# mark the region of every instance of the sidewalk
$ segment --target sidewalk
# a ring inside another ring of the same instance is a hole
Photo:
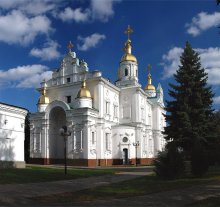
[[[107,200],[100,200],[89,202],[74,203],[72,206],[110,206],[115,207],[122,206],[143,207],[143,206],[150,207],[181,207],[190,206],[197,201],[205,199],[211,197],[219,197],[220,195],[220,181],[218,181],[218,182],[200,185],[181,189],[156,193],[140,196],[126,198]]]
[[[136,178],[150,173],[140,169],[136,172],[127,170],[128,171],[121,172],[114,175],[108,175],[93,177],[70,180],[50,182],[39,183],[21,184],[14,184],[0,185],[0,206],[38,206],[43,204],[37,203],[33,203],[32,197],[43,196],[68,192],[74,192],[98,186],[119,182]],[[127,206],[141,207],[145,206],[154,207],[178,207],[189,206],[196,201],[204,199],[213,196],[220,196],[220,181],[219,181],[214,183],[215,182],[190,187],[176,190],[162,192],[158,193],[154,193],[142,196],[131,197],[127,198],[103,200],[88,201],[78,203],[64,204],[67,206],[111,206],[115,207],[120,206]],[[56,206],[58,205],[52,202],[49,206]]]
[[[109,175],[93,177],[70,180],[50,182],[39,183],[19,184],[12,184],[0,185],[0,206],[11,205],[11,206],[22,205],[28,205],[30,201],[28,198],[38,196],[43,196],[47,195],[54,194],[69,192],[73,192],[98,186],[119,182],[126,180],[133,179],[137,177],[145,175],[151,173],[149,172],[142,173],[138,172],[129,172],[128,174],[124,173],[120,173],[113,175]]]

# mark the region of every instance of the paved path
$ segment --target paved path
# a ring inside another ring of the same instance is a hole
[[[85,189],[92,188],[92,187],[105,185],[110,183],[114,183],[135,178],[141,176],[151,173],[143,169],[137,169],[136,172],[132,168],[132,170],[120,172],[115,175],[109,175],[94,177],[71,180],[51,182],[38,183],[22,184],[14,184],[0,185],[0,206],[28,206],[33,205],[38,206],[38,203],[33,203],[33,201],[29,199],[30,197],[43,196],[53,194],[57,194],[67,192],[74,192]],[[155,207],[180,207],[187,206],[192,203],[198,200],[207,198],[211,196],[220,196],[220,180],[219,182],[204,184],[200,186],[197,185],[187,188],[157,193],[148,194],[148,195],[125,198],[118,199],[102,200],[91,201],[89,202],[73,203],[69,206],[111,206],[115,207],[120,206],[131,206],[140,207],[144,206]],[[56,205],[55,203],[50,205]]]
[[[115,175],[108,175],[93,177],[70,180],[50,182],[39,183],[19,184],[12,184],[0,185],[0,205],[15,205],[13,204],[20,205],[28,205],[29,201],[28,197],[43,196],[53,194],[63,193],[68,192],[73,192],[98,186],[100,186],[112,183],[120,182],[126,180],[133,179],[137,177],[149,174],[150,172],[122,172]]]
[[[195,186],[182,189],[175,190],[158,193],[154,193],[142,196],[131,197],[127,198],[116,199],[106,200],[100,200],[89,202],[74,203],[72,206],[106,206],[110,206],[115,207],[122,206],[143,207],[143,206],[150,207],[187,207],[191,206],[190,204],[200,200],[206,199],[206,198],[215,196],[218,197],[220,196],[220,181],[218,182],[200,185]]]

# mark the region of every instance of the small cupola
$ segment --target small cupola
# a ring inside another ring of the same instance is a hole
[[[43,112],[44,111],[46,107],[50,102],[49,98],[46,93],[47,84],[46,84],[45,80],[41,83],[41,87],[39,91],[41,92],[41,95],[38,100],[38,110],[39,112]]]
[[[42,86],[40,90],[41,94],[41,95],[38,101],[38,104],[49,104],[49,98],[46,94],[46,88],[47,86],[45,80],[41,83]]]
[[[156,95],[156,91],[155,87],[152,83],[152,77],[150,72],[151,68],[150,64],[149,64],[147,69],[148,71],[148,81],[146,86],[145,87],[145,91],[148,95],[152,97]]]
[[[91,94],[89,90],[88,88],[87,90],[86,83],[85,79],[82,83],[82,86],[77,95],[77,98],[91,98]]]
[[[82,83],[82,85],[77,95],[76,100],[76,108],[92,108],[92,97],[90,92],[86,85],[86,81],[84,80]]]

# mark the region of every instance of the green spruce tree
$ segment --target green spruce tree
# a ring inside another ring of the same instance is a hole
[[[168,141],[168,150],[169,148],[169,142],[170,142],[179,149],[181,149],[188,158],[192,159],[192,155],[195,155],[194,150],[198,151],[203,152],[208,143],[211,138],[211,132],[213,125],[213,117],[212,102],[213,94],[211,88],[207,84],[208,75],[205,71],[201,66],[200,59],[198,53],[194,51],[188,41],[180,58],[180,64],[179,68],[174,76],[176,84],[170,84],[169,94],[171,97],[171,101],[167,101],[167,105],[166,109],[167,113],[166,117],[167,125],[164,132],[166,140]]]
[[[214,128],[212,132],[213,132],[215,136],[212,137],[211,142],[209,142],[209,146],[208,147],[209,153],[208,153],[210,161],[211,161],[210,164],[212,165],[216,165],[216,164],[220,165],[220,133],[220,110],[219,110],[214,113]]]

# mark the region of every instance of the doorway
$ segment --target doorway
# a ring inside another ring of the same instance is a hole
[[[63,137],[61,137],[59,133],[59,129],[63,126],[66,125],[66,114],[63,108],[59,107],[55,107],[50,111],[49,118],[49,158],[56,159],[63,159],[64,157],[64,142]]]
[[[125,148],[123,150],[123,164],[125,165],[129,164],[128,159],[128,150],[129,149]]]

